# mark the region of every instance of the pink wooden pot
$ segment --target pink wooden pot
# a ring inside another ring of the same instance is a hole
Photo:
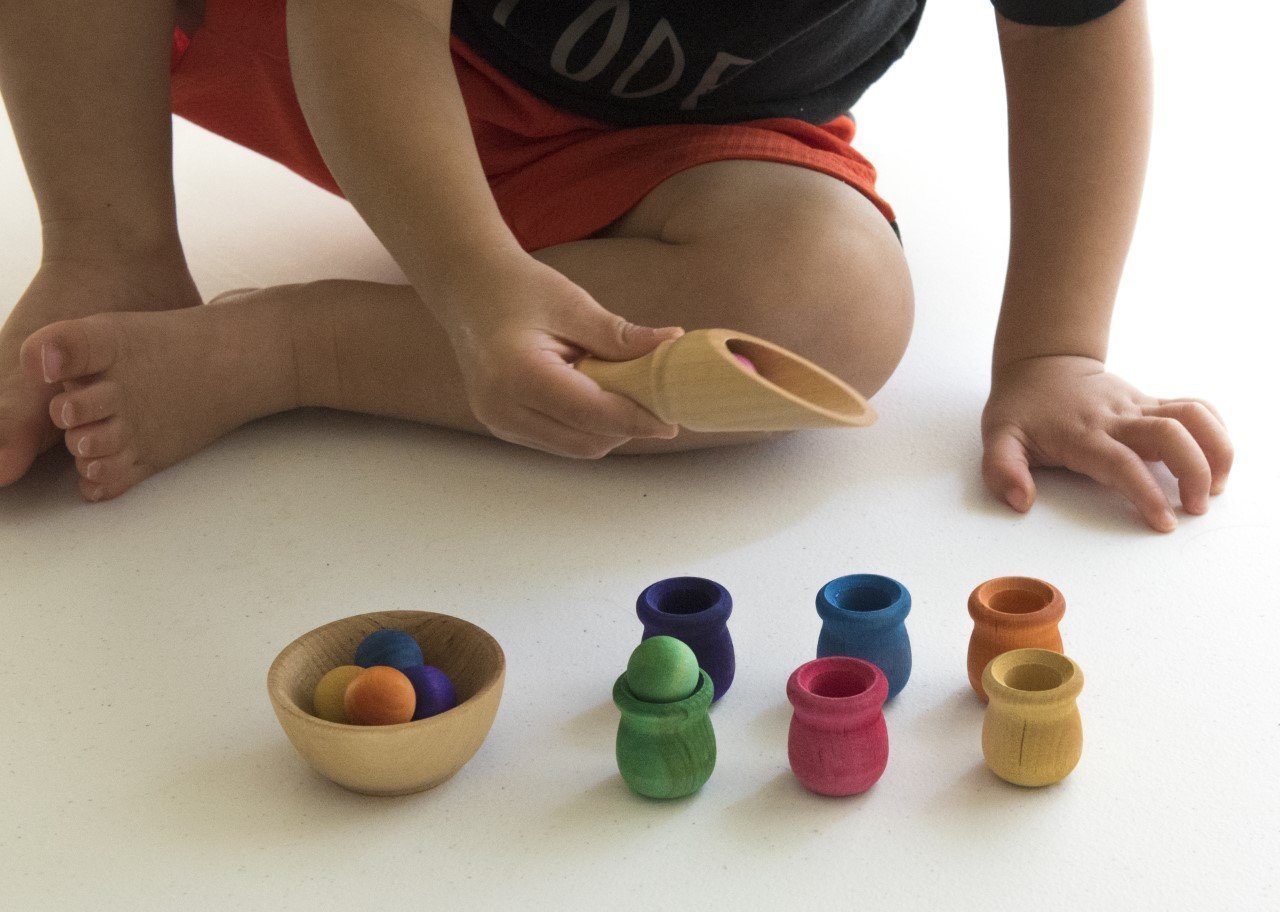
[[[787,695],[794,708],[788,739],[788,755],[793,772],[806,787],[815,793],[832,796],[846,796],[864,793],[881,777],[888,760],[888,736],[882,708],[888,692],[888,682],[881,670],[872,663],[846,656],[830,656],[807,662],[794,671],[787,682]]]

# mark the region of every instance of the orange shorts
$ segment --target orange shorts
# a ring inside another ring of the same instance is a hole
[[[451,42],[453,61],[483,168],[502,216],[524,249],[532,250],[588,237],[621,216],[666,178],[698,164],[727,159],[767,160],[801,166],[829,174],[862,192],[892,223],[893,211],[874,191],[875,168],[850,146],[856,128],[847,115],[818,126],[794,118],[770,118],[725,125],[685,124],[621,127],[555,108],[512,82],[456,37]],[[176,33],[172,60],[172,111],[200,126],[269,157],[331,192],[341,193],[314,143],[295,95],[287,58],[285,0],[207,0],[204,24],[190,37]]]

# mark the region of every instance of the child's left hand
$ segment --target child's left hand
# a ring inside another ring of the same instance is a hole
[[[1232,464],[1234,451],[1221,417],[1210,404],[1194,399],[1159,399],[1148,396],[1107,371],[1100,361],[1080,356],[1045,356],[1016,361],[996,371],[982,421],[984,448],[983,473],[986,486],[1020,512],[1026,512],[1034,502],[1036,488],[1029,468],[1061,466],[1089,476],[1127,496],[1151,528],[1167,533],[1178,525],[1171,504],[1145,461],[1164,462],[1178,480],[1182,507],[1192,515],[1206,512],[1210,494],[1222,493]]]

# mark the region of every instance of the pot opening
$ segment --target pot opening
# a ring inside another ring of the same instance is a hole
[[[1055,689],[1063,683],[1063,676],[1059,671],[1044,665],[1031,663],[1015,666],[1007,670],[1002,676],[1001,683],[1014,690],[1027,691],[1046,691]]]
[[[806,681],[801,682],[805,689],[817,696],[831,698],[847,698],[866,692],[874,681],[874,676],[866,673],[863,668],[846,666],[820,670]]]
[[[751,362],[758,375],[803,401],[843,416],[855,417],[864,413],[863,404],[856,399],[843,384],[814,371],[808,364],[794,355],[744,339],[730,339],[724,344],[731,354],[743,356]]]
[[[1007,614],[1028,614],[1042,609],[1049,605],[1052,600],[1052,593],[1046,590],[1042,591],[1031,589],[1010,588],[1001,590],[991,594],[988,600],[989,607],[994,611]]]
[[[894,595],[879,587],[867,585],[859,585],[843,590],[836,594],[833,600],[836,606],[842,610],[858,612],[871,612],[883,610],[891,606],[895,600]]]
[[[657,594],[653,602],[654,607],[662,613],[682,615],[695,614],[708,610],[716,604],[720,597],[720,589],[706,580],[690,579],[677,586],[665,588]]]

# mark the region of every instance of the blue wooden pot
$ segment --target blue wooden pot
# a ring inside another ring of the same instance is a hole
[[[732,598],[725,588],[712,580],[695,577],[677,577],[659,581],[646,588],[637,599],[636,610],[643,627],[642,640],[661,635],[674,637],[689,646],[697,658],[699,667],[706,671],[714,686],[714,701],[722,698],[731,685],[735,672],[735,659],[733,643],[726,623],[732,611]]]
[[[910,642],[904,622],[911,608],[911,595],[902,584],[888,577],[871,574],[854,574],[832,580],[820,589],[816,598],[816,607],[822,622],[817,648],[817,657],[843,655],[870,661],[881,669],[889,683],[888,698],[892,699],[903,689],[910,675],[912,662]]]

